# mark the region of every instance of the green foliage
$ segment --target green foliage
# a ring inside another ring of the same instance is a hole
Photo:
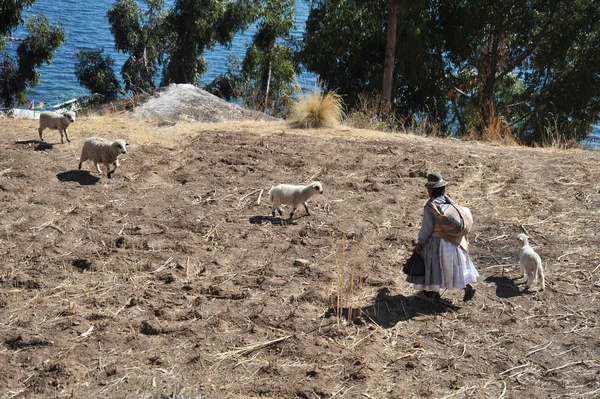
[[[115,39],[115,46],[116,50],[130,55],[122,67],[121,73],[125,84],[125,90],[136,94],[151,90],[156,86],[154,81],[164,60],[164,56],[167,46],[166,13],[163,9],[164,5],[163,0],[145,0],[146,6],[143,10],[136,0],[118,0],[112,8],[107,13],[111,31]]]
[[[307,69],[318,74],[328,89],[336,89],[344,98],[349,107],[353,108],[357,106],[361,95],[376,97],[381,93],[382,87],[388,13],[387,2],[376,2],[364,0],[324,0],[315,4],[308,17],[303,46],[298,56]],[[425,0],[399,1],[396,50],[392,92],[392,102],[395,112],[403,115],[428,113],[443,121],[447,112],[444,87],[444,66],[439,35],[429,14],[430,2]]]
[[[22,22],[21,15],[23,7],[32,5],[33,1],[26,0],[24,1],[11,1],[5,6],[0,7],[0,66],[0,100],[5,107],[9,108],[15,105],[22,105],[27,103],[26,90],[39,84],[39,74],[36,69],[45,63],[50,64],[53,58],[55,50],[64,43],[64,30],[58,25],[50,25],[44,15],[32,16],[25,25],[29,33],[24,39],[16,39],[17,44],[16,49],[11,49],[5,36],[11,34]]]
[[[277,44],[267,52],[262,52],[256,47],[252,46],[248,49],[243,65],[243,75],[249,87],[249,91],[245,92],[244,102],[252,107],[279,117],[285,117],[293,103],[293,94],[299,90],[294,84],[296,73],[292,50],[288,46]]]
[[[219,97],[228,101],[234,101],[244,97],[246,90],[246,83],[243,78],[241,72],[241,60],[233,54],[228,57],[227,64],[227,72],[219,75],[204,87],[205,90]]]
[[[585,138],[600,115],[600,76],[596,71],[600,61],[600,2],[592,0],[509,0],[505,1],[489,0],[392,0],[376,2],[364,0],[323,0],[313,2],[304,35],[304,44],[298,56],[309,70],[318,74],[328,89],[337,89],[350,107],[356,107],[361,95],[377,97],[381,90],[387,17],[389,1],[395,1],[398,9],[397,41],[393,84],[392,105],[399,120],[423,120],[425,115],[430,122],[444,130],[451,127],[459,134],[479,138],[502,125],[503,138],[508,127],[521,142],[543,143],[550,134],[554,143],[558,133],[565,141]]]
[[[23,23],[21,15],[24,8],[29,7],[36,1],[34,0],[12,0],[8,1],[4,0],[0,8],[0,50],[2,50],[6,42],[3,42],[4,36],[8,35],[16,29],[20,25]]]
[[[103,50],[97,49],[84,49],[77,53],[78,62],[75,65],[75,74],[80,85],[86,87],[93,95],[97,94],[101,96],[103,101],[108,101],[116,99],[120,91],[120,87],[113,68],[115,60],[109,56],[102,56]]]
[[[246,95],[246,101],[261,111],[268,111],[277,116],[284,116],[292,104],[292,96],[295,90],[293,83],[295,79],[297,67],[294,62],[292,49],[277,40],[290,40],[290,31],[294,27],[295,7],[295,0],[268,0],[262,9],[257,29],[251,45],[247,50],[242,66],[242,73],[251,88],[251,92]]]
[[[223,0],[176,0],[168,11],[163,10],[163,0],[144,0],[147,6],[144,11],[135,0],[118,0],[108,12],[108,18],[115,41],[115,47],[118,51],[130,54],[121,71],[125,84],[125,89],[135,94],[153,89],[158,74],[162,66],[161,86],[173,83],[186,83],[197,84],[206,69],[204,54],[205,49],[213,49],[217,44],[229,45],[235,34],[249,25],[256,17],[257,3],[252,0],[227,1]],[[227,83],[223,79],[211,86],[215,90],[225,89]],[[229,95],[233,96],[233,85],[228,90]]]
[[[308,17],[303,39],[303,45],[298,57],[308,70],[317,74],[327,89],[336,89],[339,94],[343,96],[347,105],[352,108],[357,102],[360,94],[377,94],[381,89],[385,44],[385,38],[383,27],[386,22],[385,13],[385,2],[326,0],[313,5]]]
[[[282,117],[288,113],[293,103],[292,97],[297,88],[293,85],[298,68],[290,46],[278,41],[283,40],[290,41],[290,31],[294,26],[295,4],[293,0],[264,1],[259,11],[257,30],[241,64],[234,58],[230,58],[228,64],[228,72],[219,76],[205,88],[224,99],[239,101],[245,106]]]
[[[206,63],[203,55],[206,48],[212,50],[217,44],[229,45],[235,34],[241,30],[245,30],[256,17],[256,2],[251,0],[226,1],[222,0],[176,0],[166,19],[166,29],[169,33],[166,65],[163,71],[162,85],[173,83],[184,83],[197,84],[206,70]]]
[[[592,0],[511,1],[471,1],[451,0],[439,3],[435,11],[445,40],[444,48],[452,75],[450,85],[460,90],[450,95],[462,134],[474,131],[479,135],[494,122],[494,115],[500,114],[522,142],[542,142],[548,131],[558,132],[566,138],[579,140],[587,136],[600,111],[600,78],[595,71],[600,60],[600,3]]]

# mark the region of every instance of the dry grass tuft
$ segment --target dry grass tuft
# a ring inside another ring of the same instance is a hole
[[[316,90],[311,93],[301,96],[296,102],[293,107],[290,120],[294,126],[301,128],[310,128],[335,127],[339,125],[344,115],[344,104],[341,96],[336,93],[331,91],[324,95],[320,90]]]
[[[363,285],[365,275],[366,251],[354,241],[349,241],[345,236],[341,238],[333,239],[332,246],[332,252],[337,273],[337,284],[334,308],[339,321],[344,320],[351,322],[363,316],[360,308],[366,301],[366,296]]]
[[[579,148],[580,146],[575,136],[570,137],[563,132],[568,128],[562,123],[560,123],[554,114],[550,113],[548,117],[545,118],[545,122],[542,127],[541,147],[551,147],[565,149]]]
[[[517,143],[512,131],[509,126],[499,114],[493,113],[490,118],[490,123],[484,127],[482,134],[483,141],[489,142],[500,143],[506,145],[516,145]]]
[[[347,125],[360,129],[369,129],[385,131],[392,130],[385,119],[381,117],[382,113],[381,104],[381,100],[378,96],[374,96],[365,94],[358,95],[358,106],[350,112],[347,119]]]
[[[481,118],[482,125],[484,126],[481,132],[470,131],[464,138],[470,140],[481,140],[485,142],[512,146],[517,145],[517,141],[509,125],[502,116],[494,111],[492,106],[492,113],[488,124],[483,123],[483,119]]]

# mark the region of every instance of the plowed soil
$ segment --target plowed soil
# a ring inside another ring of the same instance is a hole
[[[0,397],[5,398],[343,398],[531,398],[600,396],[600,254],[598,249],[600,156],[592,151],[519,148],[348,129],[305,131],[291,129],[282,122],[245,122],[210,124],[182,121],[168,128],[156,122],[107,117],[82,117],[70,127],[71,143],[60,144],[57,131],[45,131],[46,143],[38,142],[36,121],[0,119]],[[449,183],[448,194],[471,209],[476,223],[470,236],[471,256],[481,275],[474,300],[463,304],[461,290],[443,292],[443,301],[431,303],[417,296],[400,271],[419,228],[426,195],[423,186],[428,171],[440,171]],[[309,200],[310,217],[300,207],[293,221],[271,217],[267,191],[277,183],[305,183],[320,179],[325,193]],[[94,135],[128,140],[129,148],[112,180],[97,174],[91,162],[76,171],[83,138]],[[545,264],[546,291],[536,285],[527,293],[517,263],[518,233],[526,231]]]

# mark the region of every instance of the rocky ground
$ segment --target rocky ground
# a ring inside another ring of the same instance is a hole
[[[505,147],[345,128],[314,131],[292,130],[283,122],[231,122],[207,124],[181,119],[173,126],[121,116],[82,117],[70,127],[71,144],[61,144],[57,131],[45,131],[46,143],[37,142],[37,121],[3,119],[0,140],[0,385],[0,397],[46,398],[53,397],[170,398],[174,396],[212,398],[501,398],[596,397],[600,395],[600,335],[599,331],[600,257],[598,246],[600,155],[592,151]],[[462,303],[462,291],[444,291],[442,302],[430,303],[416,296],[400,270],[421,221],[426,172],[439,170],[449,182],[449,194],[472,210],[476,223],[470,238],[471,255],[481,275],[473,302]],[[320,179],[326,192],[310,201],[311,217],[299,209],[293,222],[271,218],[266,191],[274,184],[306,182]],[[97,174],[91,163],[76,171],[83,138],[92,135],[126,138],[130,146],[112,180]],[[546,291],[525,292],[517,265],[518,233],[525,231],[544,260],[547,278]]]

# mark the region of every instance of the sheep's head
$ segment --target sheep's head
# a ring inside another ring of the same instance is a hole
[[[112,144],[113,147],[117,148],[120,152],[120,153],[125,154],[127,153],[126,147],[126,143],[125,141],[121,139],[116,139]]]
[[[71,111],[68,111],[63,114],[64,118],[65,116],[69,121],[69,123],[73,123],[76,119],[76,115],[75,112]]]
[[[323,188],[321,183],[317,181],[315,182],[310,183],[310,186],[319,193],[322,194],[323,194]]]
[[[523,242],[527,242],[529,237],[525,234],[523,233],[518,234],[517,238]]]

